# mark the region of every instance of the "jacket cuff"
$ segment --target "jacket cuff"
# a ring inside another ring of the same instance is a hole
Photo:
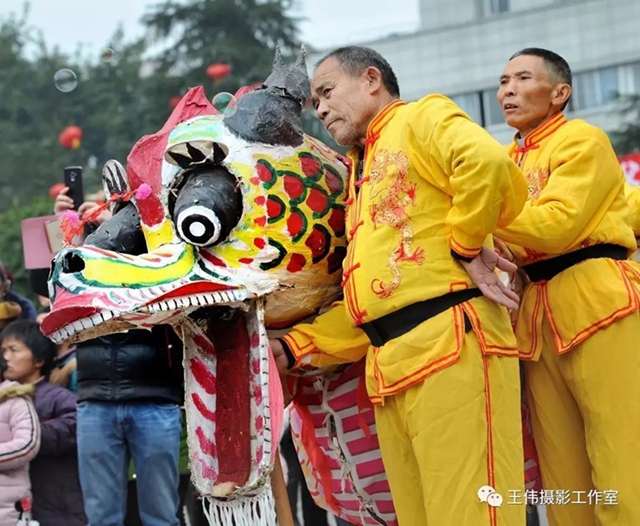
[[[451,251],[462,258],[466,258],[472,260],[479,255],[483,247],[483,244],[485,240],[485,236],[480,236],[470,235],[457,228],[453,228],[451,236]]]
[[[453,259],[463,262],[470,263],[472,262],[474,258],[462,256],[453,250],[450,251],[450,252]]]
[[[287,368],[290,370],[294,368],[296,363],[296,359],[288,344],[284,338],[276,338],[282,346],[284,351],[287,358]]]
[[[311,355],[317,352],[315,345],[311,339],[306,335],[294,329],[279,339],[283,345],[292,369],[308,366],[310,362]]]

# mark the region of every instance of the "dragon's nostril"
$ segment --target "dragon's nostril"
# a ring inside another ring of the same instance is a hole
[[[62,273],[74,273],[83,271],[85,267],[85,263],[81,256],[76,253],[69,253],[64,256],[62,263]]]

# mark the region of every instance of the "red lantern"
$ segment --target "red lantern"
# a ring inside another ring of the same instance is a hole
[[[206,72],[207,76],[213,80],[218,81],[223,79],[228,76],[231,72],[231,68],[228,64],[224,63],[213,63],[207,67]]]
[[[50,187],[48,192],[49,196],[53,199],[55,199],[65,187],[65,183],[55,183]]]
[[[172,109],[176,107],[180,102],[182,100],[182,96],[172,96],[169,101],[169,105]]]
[[[59,135],[58,139],[60,144],[66,149],[77,149],[80,147],[83,134],[82,130],[77,126],[67,126]]]

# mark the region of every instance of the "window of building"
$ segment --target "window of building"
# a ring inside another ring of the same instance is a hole
[[[640,95],[640,62],[636,62],[630,66],[632,71],[633,79],[633,83],[630,89],[631,93]]]
[[[484,122],[485,126],[495,125],[505,123],[502,109],[497,99],[497,88],[483,90],[482,95],[484,117]]]
[[[451,96],[450,98],[478,124],[483,125],[482,105],[479,91]]]
[[[613,102],[618,98],[620,91],[620,67],[610,67],[602,69],[576,74],[574,82],[574,106],[576,110],[587,109],[602,106]]]
[[[484,16],[490,16],[490,15],[508,12],[510,9],[509,0],[481,0],[481,11]]]

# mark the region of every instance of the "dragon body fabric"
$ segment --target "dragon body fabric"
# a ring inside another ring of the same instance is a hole
[[[267,330],[281,330],[326,308],[341,295],[341,266],[346,250],[344,214],[349,161],[301,131],[301,111],[310,91],[303,51],[293,67],[285,67],[278,52],[271,74],[259,89],[242,89],[234,106],[222,116],[208,101],[201,87],[189,90],[159,133],[142,138],[132,149],[125,169],[115,161],[108,161],[103,172],[105,191],[114,204],[113,216],[85,240],[84,246],[64,248],[54,259],[48,287],[53,308],[41,327],[53,341],[81,341],[116,332],[170,324],[184,342],[185,398],[192,481],[204,499],[209,523],[227,526],[276,524],[270,481],[282,423],[283,401],[278,374],[269,351]],[[397,524],[378,448],[372,411],[362,402],[362,363],[331,371],[311,371],[300,379],[291,419],[294,436],[310,489],[318,502],[345,519],[362,524]]]

